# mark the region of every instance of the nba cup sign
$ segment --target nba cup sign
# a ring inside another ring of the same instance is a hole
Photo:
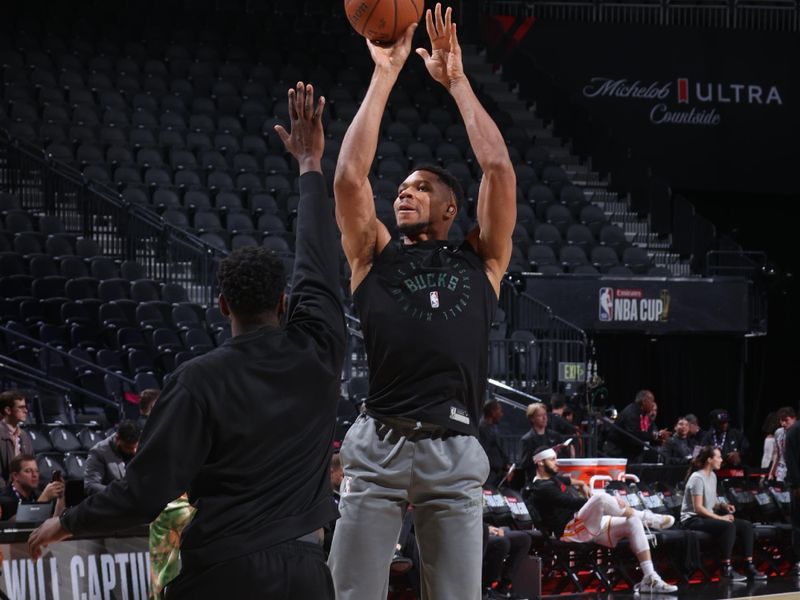
[[[665,289],[660,291],[659,297],[647,297],[643,289],[603,287],[599,289],[598,300],[598,317],[600,322],[622,322],[639,323],[668,322],[670,295],[669,291]]]

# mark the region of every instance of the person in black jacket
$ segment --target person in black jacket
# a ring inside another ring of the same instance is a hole
[[[333,216],[320,167],[324,143],[322,124],[323,97],[315,105],[313,87],[299,83],[289,93],[291,134],[279,126],[275,129],[300,166],[300,199],[297,218],[295,267],[290,297],[284,295],[285,279],[281,258],[263,248],[251,247],[235,251],[219,265],[220,310],[230,318],[233,337],[214,350],[181,365],[168,380],[146,426],[137,455],[128,466],[126,476],[56,519],[49,519],[29,537],[31,556],[40,557],[45,545],[74,535],[99,534],[148,523],[171,501],[186,490],[197,514],[181,535],[182,571],[166,588],[166,599],[334,599],[332,580],[323,555],[322,528],[338,515],[331,494],[329,471],[346,334],[338,274],[338,251]]]
[[[509,458],[499,442],[496,427],[503,417],[502,405],[497,400],[493,399],[485,403],[483,409],[483,417],[478,425],[480,443],[489,458],[490,474],[486,483],[491,486],[498,486],[507,475],[510,464]]]
[[[549,428],[566,438],[574,437],[578,435],[577,428],[569,421],[564,416],[564,412],[569,410],[567,406],[567,401],[563,394],[552,394],[550,401],[550,411],[548,415],[548,424]]]
[[[723,458],[723,468],[740,468],[749,453],[749,442],[741,431],[730,428],[728,411],[722,409],[716,409],[710,413],[711,428],[705,432],[701,438],[699,446],[711,446],[719,449]]]
[[[619,415],[616,422],[616,428],[610,428],[603,450],[607,456],[626,458],[630,463],[636,461],[641,455],[646,444],[658,444],[668,439],[670,435],[669,430],[651,431],[649,416],[655,403],[654,394],[648,390],[641,390],[637,394],[634,402],[625,407]]]
[[[785,432],[785,459],[787,472],[785,480],[791,487],[791,508],[792,542],[796,563],[794,572],[800,576],[800,419]]]
[[[689,423],[685,417],[680,417],[676,423],[673,436],[663,444],[660,450],[666,464],[687,464],[691,461],[693,452],[693,446],[688,436],[689,430]]]

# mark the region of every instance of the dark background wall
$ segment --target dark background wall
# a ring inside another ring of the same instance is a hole
[[[800,184],[797,179],[797,139],[800,132],[800,81],[796,78],[800,45],[797,35],[770,32],[535,21],[525,36],[512,42],[496,20],[488,19],[482,24],[483,40],[509,80],[519,83],[521,94],[537,106],[537,110],[583,157],[591,157],[595,168],[610,176],[613,190],[636,196],[652,175],[665,179],[673,192],[683,195],[723,234],[728,235],[748,250],[765,250],[769,258],[769,335],[759,338],[736,336],[658,336],[617,333],[594,334],[600,371],[609,389],[609,401],[622,408],[642,386],[652,388],[660,402],[660,423],[671,423],[677,415],[693,411],[704,421],[711,408],[728,407],[760,451],[761,426],[767,412],[784,405],[799,405],[794,383],[800,334],[796,312],[800,306],[794,275],[798,267],[798,221],[796,207],[800,205]],[[641,82],[645,87],[655,82],[669,90],[663,100],[608,97],[587,98],[582,92],[595,76]],[[723,96],[730,97],[731,84],[775,86],[783,103],[701,102],[695,96],[695,83],[724,85]],[[649,117],[654,105],[662,103],[671,111],[714,110],[721,117],[717,126],[652,124]],[[678,93],[678,78],[689,80],[689,102],[681,103]]]

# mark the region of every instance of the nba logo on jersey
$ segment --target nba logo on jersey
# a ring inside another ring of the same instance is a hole
[[[430,301],[431,307],[435,309],[440,307],[440,305],[438,293],[437,291],[433,291],[429,293],[430,299]]]
[[[608,288],[604,287],[599,289],[599,320],[607,322],[613,320],[614,307],[613,306],[614,292],[613,288]]]

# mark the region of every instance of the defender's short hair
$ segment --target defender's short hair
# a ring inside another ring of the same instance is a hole
[[[275,310],[278,305],[286,284],[285,270],[282,262],[276,254],[262,247],[244,247],[234,251],[220,263],[217,273],[220,290],[233,314],[240,316],[252,316]]]

